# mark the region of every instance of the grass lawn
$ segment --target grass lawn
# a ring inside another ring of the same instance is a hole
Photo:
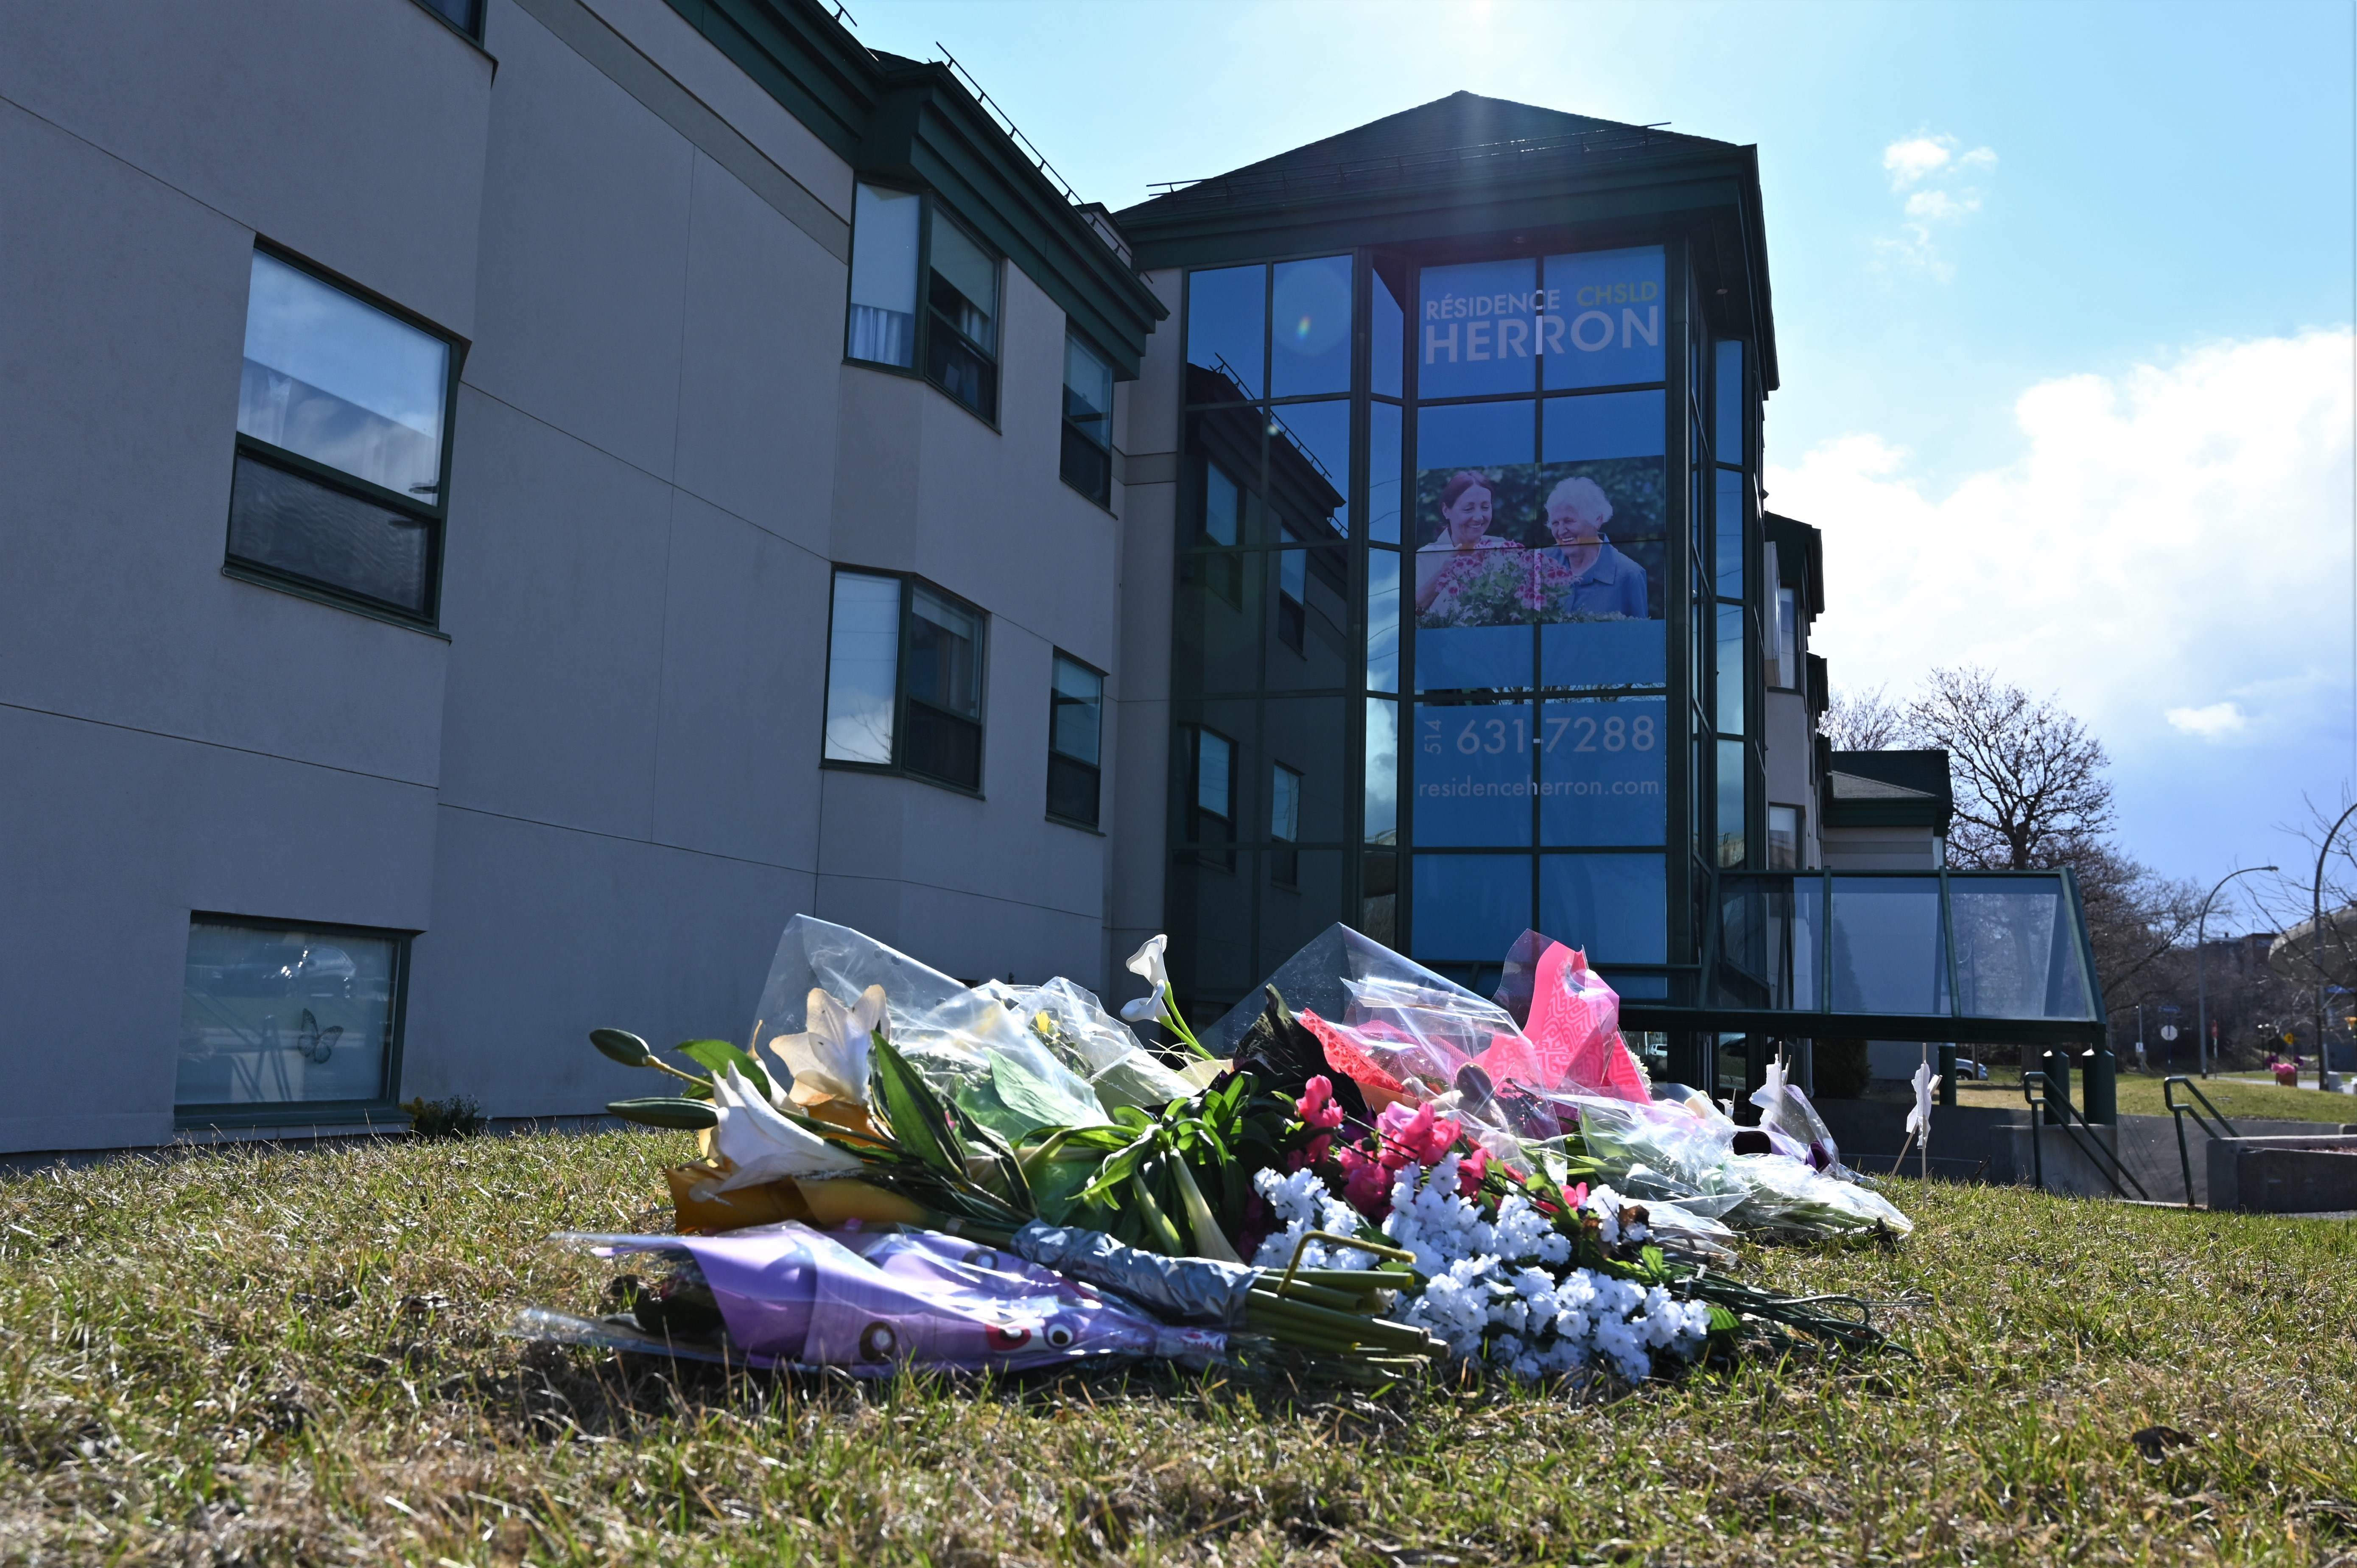
[[[2229,1120],[2243,1118],[2310,1121],[2336,1123],[2357,1123],[2357,1096],[2316,1090],[2311,1066],[2299,1088],[2213,1079],[2196,1081],[2212,1104]],[[1963,1081],[1958,1086],[1959,1104],[1999,1106],[2020,1110],[2024,1105],[2018,1071],[2009,1069],[1993,1069],[1992,1079],[1985,1082]],[[2116,1079],[2117,1109],[2122,1114],[2167,1115],[2162,1077],[2121,1072]],[[2073,1077],[2072,1102],[2083,1104],[2083,1086]],[[2200,1104],[2179,1090],[2179,1103]]]
[[[1369,1394],[1139,1372],[977,1385],[914,1378],[879,1388],[626,1366],[605,1354],[522,1345],[498,1331],[524,1303],[594,1309],[611,1266],[541,1245],[558,1228],[655,1228],[656,1169],[685,1139],[611,1133],[184,1155],[0,1179],[0,1562],[773,1563],[1161,1562],[1352,1563],[2232,1562],[2357,1564],[2357,1224],[2131,1208],[2007,1189],[1891,1183],[1920,1230],[1896,1251],[1747,1249],[1747,1268],[1781,1286],[1867,1293],[1921,1359],[1747,1366],[1590,1400],[1443,1382]],[[2129,1434],[2158,1424],[2192,1438],[2147,1463]]]

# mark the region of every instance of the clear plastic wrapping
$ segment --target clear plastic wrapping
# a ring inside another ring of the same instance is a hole
[[[993,983],[971,988],[853,929],[799,915],[789,921],[778,945],[751,1034],[753,1054],[775,1073],[778,1060],[766,1043],[803,1030],[813,989],[848,1004],[873,984],[884,988],[889,1038],[932,1087],[981,1123],[1012,1143],[1038,1127],[1099,1122],[1117,1105],[1159,1105],[1190,1091],[1086,990],[1061,977],[1037,987]]]

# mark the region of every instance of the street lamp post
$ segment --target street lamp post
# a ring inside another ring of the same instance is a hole
[[[2262,871],[2277,872],[2279,867],[2271,865],[2236,870],[2221,878],[2204,899],[2197,927],[2197,1061],[2201,1077],[2210,1077],[2210,1046],[2206,1016],[2206,918],[2217,893],[2229,882],[2242,875]]]
[[[2323,937],[2321,900],[2322,878],[2330,846],[2343,826],[2357,811],[2357,804],[2353,804],[2341,815],[2324,836],[2320,845],[2312,886],[2312,915],[2310,929],[2319,952],[2316,1020],[2317,1031],[2319,1089],[2328,1090],[2334,1086],[2329,1068],[2329,1049],[2326,1039],[2327,1022],[2324,984],[2320,964],[2320,951]]]

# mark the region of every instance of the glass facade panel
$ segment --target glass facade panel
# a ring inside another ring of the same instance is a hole
[[[1369,424],[1368,500],[1369,537],[1378,542],[1397,544],[1401,541],[1401,478],[1403,470],[1403,410],[1397,405],[1377,403],[1370,405]]]
[[[385,1101],[394,1086],[388,1082],[399,984],[400,940],[393,934],[329,930],[198,914],[189,922],[176,1084],[176,1104],[184,1108]]]
[[[914,366],[920,229],[923,200],[917,195],[861,184],[856,188],[846,357],[906,368]]]
[[[1659,854],[1577,854],[1541,855],[1539,862],[1539,930],[1585,950],[1595,961],[1645,964],[1666,962],[1667,900],[1664,861]]]
[[[1350,392],[1351,370],[1351,258],[1347,255],[1277,263],[1275,268],[1271,309],[1270,395],[1276,398]]]
[[[1719,604],[1716,608],[1716,728],[1723,735],[1741,735],[1746,729],[1744,635],[1746,614],[1741,605]]]
[[[1256,773],[1267,778],[1271,767],[1287,776],[1293,794],[1282,811],[1294,827],[1286,841],[1305,844],[1342,844],[1348,843],[1346,817],[1350,747],[1346,724],[1349,709],[1345,699],[1325,697],[1271,697],[1263,705],[1257,742],[1265,761]],[[1277,820],[1279,803],[1273,801],[1258,805],[1254,831]]]
[[[1412,954],[1421,961],[1497,963],[1516,938],[1532,927],[1532,861],[1528,854],[1418,854],[1412,859]]]
[[[1421,275],[1418,392],[1422,400],[1535,390],[1537,367],[1536,349],[1544,320],[1537,308],[1535,263],[1527,258],[1425,268]]]
[[[1666,621],[1658,618],[1650,620],[1610,620],[1548,625],[1540,628],[1541,678],[1546,686],[1577,689],[1600,687],[1662,687],[1666,682]]]
[[[1663,457],[1666,442],[1666,395],[1659,391],[1549,398],[1544,401],[1543,457],[1548,464],[1625,457]]]
[[[1253,400],[1263,396],[1266,269],[1256,265],[1189,273],[1188,289],[1188,360],[1190,370],[1188,395],[1190,402]]]
[[[1720,469],[1717,475],[1717,502],[1715,561],[1717,594],[1722,598],[1739,599],[1744,598],[1745,571],[1744,535],[1747,482],[1740,473]]]
[[[1379,271],[1372,273],[1371,337],[1371,389],[1377,396],[1403,397],[1405,343],[1405,322],[1398,296]]]
[[[1830,924],[1832,1005],[1835,1011],[1899,1015],[1941,1015],[1949,1012],[1946,959],[1940,905],[1940,883],[1936,877],[1869,878],[1834,876]]]
[[[1748,776],[1745,744],[1739,740],[1721,739],[1716,742],[1717,863],[1722,868],[1740,868],[1747,860],[1747,838]]]
[[[1424,408],[1418,414],[1415,536],[1416,677],[1419,691],[1528,687],[1534,672],[1528,597],[1534,585],[1527,544],[1540,527],[1534,402],[1514,402]]]
[[[1371,697],[1365,702],[1365,716],[1362,836],[1368,843],[1392,844],[1396,842],[1396,805],[1398,755],[1398,702]]]
[[[1797,808],[1784,805],[1770,805],[1768,809],[1768,868],[1771,870],[1794,870],[1799,868],[1801,846],[1800,838],[1800,815]]]
[[[429,506],[440,501],[443,423],[450,360],[448,343],[269,255],[258,251],[253,255],[237,424],[238,432],[307,457]]]
[[[1527,702],[1448,705],[1419,704],[1416,711],[1417,739],[1414,767],[1413,842],[1419,850],[1432,846],[1528,847],[1533,842],[1534,753],[1537,734],[1534,705]]]
[[[1256,913],[1255,950],[1258,954],[1248,986],[1256,984],[1349,911],[1344,902],[1349,855],[1340,850],[1271,849],[1260,856],[1261,885]]]
[[[901,582],[897,578],[841,572],[834,576],[830,635],[824,757],[833,760],[889,766],[893,760],[901,619]]]
[[[1364,935],[1396,950],[1405,950],[1403,935],[1398,929],[1398,856],[1386,853],[1372,853],[1361,856],[1360,898],[1357,919],[1352,922]]]
[[[1541,705],[1539,730],[1540,842],[1549,846],[1666,844],[1669,747],[1676,734],[1669,725],[1667,700],[1658,697],[1634,697],[1606,701],[1549,701]]]
[[[1398,553],[1374,546],[1367,553],[1368,610],[1367,687],[1372,692],[1396,693],[1399,689],[1400,562]]]
[[[1351,490],[1350,406],[1346,400],[1286,405],[1268,411],[1269,504],[1280,521],[1303,540],[1340,539],[1349,535]]]
[[[1186,553],[1178,559],[1174,591],[1171,693],[1178,697],[1254,691],[1260,687],[1264,662],[1264,635],[1275,615],[1270,594],[1274,552],[1196,552]]]
[[[1648,383],[1665,381],[1663,352],[1666,295],[1664,254],[1659,246],[1555,255],[1545,258],[1544,385],[1549,389]]]
[[[1957,878],[1949,884],[1961,1013],[1973,1017],[2085,1019],[2094,1015],[2067,893],[2059,875],[2045,875],[1986,878]]]
[[[1812,1011],[1818,1007],[1818,966],[1823,933],[1823,885],[1821,880],[1732,875],[1720,880],[1719,972],[1716,1001],[1724,1005]]]
[[[1746,406],[1743,361],[1744,347],[1740,341],[1727,340],[1717,344],[1714,436],[1714,456],[1719,464],[1741,467],[1748,463]]]

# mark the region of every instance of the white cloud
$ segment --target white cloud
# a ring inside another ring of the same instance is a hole
[[[2220,740],[2239,734],[2248,727],[2248,720],[2237,703],[2229,701],[2212,703],[2201,707],[2179,707],[2167,710],[2165,716],[2168,723],[2179,732],[2207,740]]]
[[[1890,177],[1893,190],[1900,190],[1951,163],[1954,137],[1918,136],[1889,144],[1883,151],[1882,166]]]
[[[2344,767],[2351,704],[2352,333],[2347,328],[2208,347],[2115,376],[2078,375],[2035,384],[2016,400],[2021,455],[1936,492],[1914,473],[1906,451],[1870,433],[1827,441],[1766,476],[1772,508],[1824,529],[1830,601],[1816,640],[1840,686],[1910,688],[1932,666],[1980,662],[2032,689],[2059,692],[2123,759],[2183,757],[2197,742],[2263,747],[2287,768],[2300,738],[2336,735]]]
[[[1954,224],[1981,209],[1981,191],[1961,180],[1967,172],[1993,168],[1997,160],[1994,150],[1985,145],[1959,153],[1955,136],[1924,133],[1886,145],[1881,163],[1894,193],[1904,193],[1903,220],[1897,231],[1876,239],[1877,254],[1903,266],[1923,271],[1943,283],[1953,277],[1954,267],[1942,255],[1934,235],[1938,226]]]

